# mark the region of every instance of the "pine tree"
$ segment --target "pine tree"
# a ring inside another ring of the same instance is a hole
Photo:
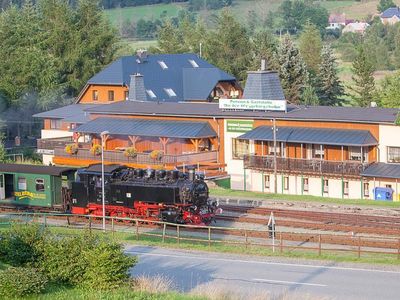
[[[276,70],[278,67],[274,57],[277,49],[277,44],[274,36],[271,32],[267,30],[263,30],[256,33],[252,41],[253,51],[253,57],[251,67],[252,70],[256,70],[259,69],[261,60],[265,59],[267,63],[267,69]]]
[[[186,49],[184,49],[183,44],[184,44],[182,35],[178,28],[172,24],[171,20],[167,20],[160,29],[158,33],[158,52],[163,53],[167,53],[171,54],[178,53],[184,53]]]
[[[308,81],[309,75],[304,61],[300,54],[299,50],[295,46],[289,35],[285,35],[282,39],[279,45],[276,56],[276,61],[278,62],[279,70],[282,86],[284,90],[285,94],[287,100],[293,103],[300,103],[301,95],[303,89],[306,85]]]
[[[377,8],[380,13],[384,12],[387,9],[392,7],[396,7],[396,4],[392,1],[394,0],[380,0],[378,5]]]
[[[381,84],[381,88],[378,93],[378,99],[380,104],[384,107],[395,108],[399,108],[400,106],[400,100],[399,96],[400,86],[400,72],[397,72],[397,73],[391,76],[389,76],[385,77]]]
[[[314,75],[318,72],[318,68],[321,60],[320,54],[322,49],[322,41],[320,32],[317,27],[309,22],[307,22],[299,38],[299,49],[302,56],[307,66],[309,72]]]
[[[344,89],[338,77],[337,72],[337,63],[332,50],[329,45],[325,45],[321,52],[321,64],[319,65],[317,85],[317,93],[319,97],[321,105],[334,106],[341,105],[343,100],[341,99],[344,94]]]
[[[319,101],[319,99],[315,88],[311,85],[307,85],[304,89],[302,93],[301,102],[302,104],[307,105],[315,106],[320,104]]]
[[[374,99],[375,88],[375,84],[373,74],[375,70],[374,66],[369,58],[366,53],[366,51],[362,45],[358,50],[357,56],[352,65],[352,69],[353,73],[352,79],[355,85],[349,88],[353,91],[352,99],[361,107],[365,107],[369,106]]]

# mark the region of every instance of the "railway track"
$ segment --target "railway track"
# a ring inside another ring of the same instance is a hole
[[[306,211],[290,209],[276,209],[260,207],[246,207],[240,206],[222,205],[221,208],[226,212],[231,212],[243,214],[251,214],[265,216],[265,218],[257,218],[246,216],[232,216],[222,215],[217,218],[221,220],[260,224],[266,224],[269,216],[273,211],[275,217],[279,220],[278,225],[287,227],[326,230],[333,231],[354,232],[375,234],[400,235],[400,217],[384,216],[341,213]]]

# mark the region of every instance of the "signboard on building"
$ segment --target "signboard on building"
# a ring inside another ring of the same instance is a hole
[[[287,103],[286,100],[273,100],[251,99],[219,99],[219,109],[238,110],[250,110],[255,111],[253,110],[262,111],[286,111],[287,107]]]
[[[241,132],[241,133],[249,131],[253,129],[254,120],[227,120],[227,132]]]

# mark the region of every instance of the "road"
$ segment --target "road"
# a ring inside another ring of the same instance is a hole
[[[171,279],[179,290],[187,292],[193,289],[206,288],[212,285],[221,286],[232,292],[242,295],[247,295],[243,298],[249,298],[261,293],[268,293],[279,299],[281,295],[286,299],[299,299],[304,297],[308,299],[365,299],[400,299],[400,267],[387,270],[382,268],[349,265],[345,267],[343,264],[306,261],[297,262],[293,260],[280,258],[259,257],[169,249],[141,246],[128,246],[126,250],[128,254],[139,255],[139,263],[133,270],[133,275],[143,274],[152,276],[162,275]]]

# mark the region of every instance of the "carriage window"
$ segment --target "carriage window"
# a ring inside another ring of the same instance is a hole
[[[26,178],[24,178],[20,177],[19,179],[18,177],[18,189],[21,190],[25,190],[27,189],[27,185]]]
[[[36,191],[40,192],[44,192],[45,188],[44,181],[44,179],[36,179],[35,183],[36,185]]]

